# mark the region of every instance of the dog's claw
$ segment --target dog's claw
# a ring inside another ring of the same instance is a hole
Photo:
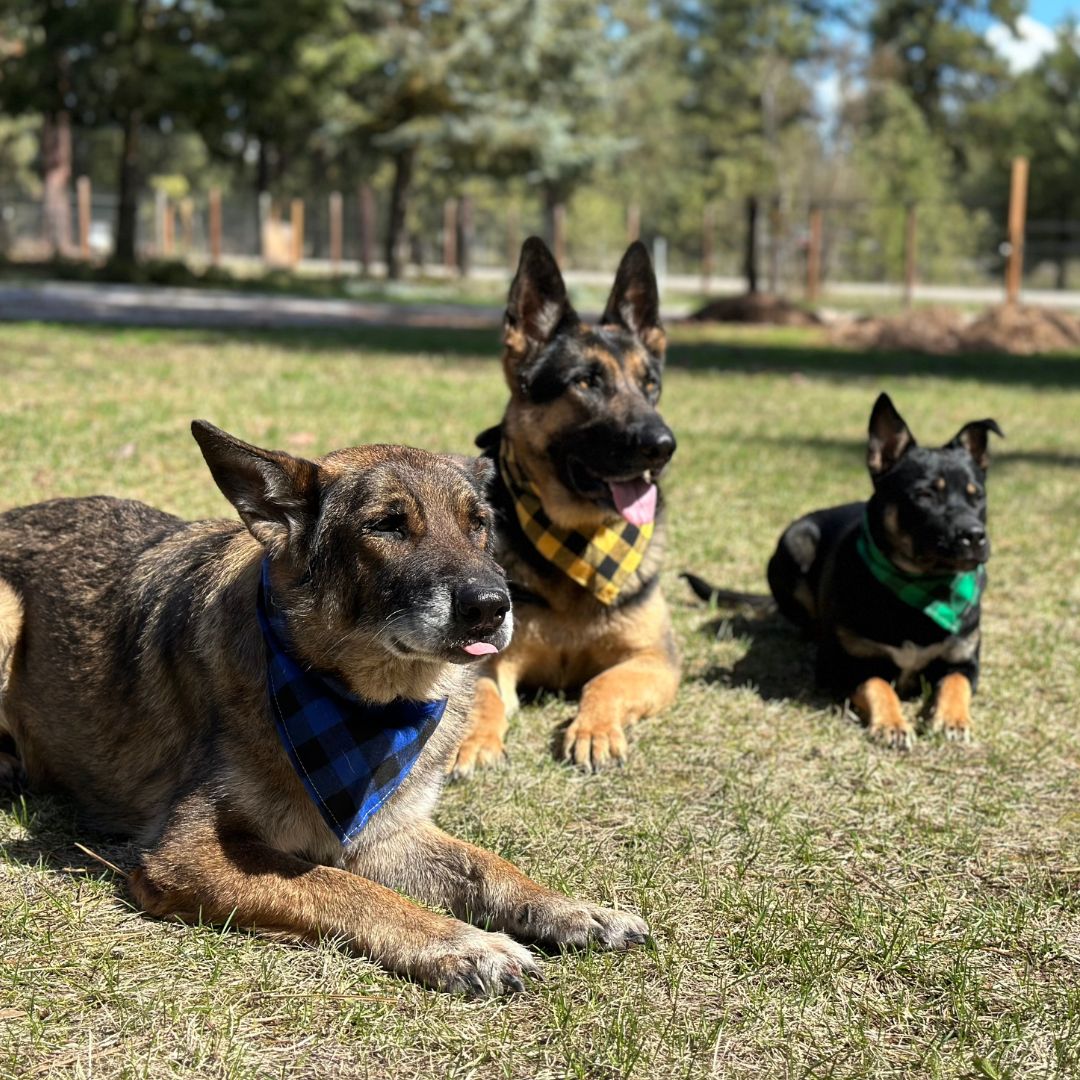
[[[628,750],[622,725],[614,721],[590,721],[579,716],[567,728],[563,736],[562,758],[584,772],[597,773],[615,765],[623,766]]]

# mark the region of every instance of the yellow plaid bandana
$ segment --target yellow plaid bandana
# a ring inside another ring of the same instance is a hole
[[[556,526],[546,514],[535,488],[521,469],[507,440],[503,439],[500,446],[499,465],[502,477],[511,495],[519,524],[537,551],[605,605],[613,605],[624,585],[640,566],[653,534],[655,524],[651,522],[639,527],[625,521],[614,527],[602,526],[591,534]]]

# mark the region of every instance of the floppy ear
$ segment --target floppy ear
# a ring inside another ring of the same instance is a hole
[[[526,240],[522,248],[518,268],[510,288],[504,320],[504,344],[515,359],[521,359],[550,341],[559,329],[579,320],[569,301],[564,281],[554,257],[541,239],[534,236]]]
[[[318,506],[318,469],[314,463],[279,451],[264,450],[244,442],[204,420],[194,420],[191,429],[218,487],[234,507],[253,536],[271,548],[280,549],[297,540],[314,521]]]
[[[652,354],[662,360],[666,345],[666,337],[659,315],[659,297],[656,277],[646,248],[639,240],[629,246],[623,257],[616,273],[615,281],[601,320],[604,324],[620,326],[632,332]]]
[[[893,467],[902,456],[917,445],[916,440],[886,393],[881,393],[874,404],[869,423],[869,435],[867,451],[867,463],[870,474],[875,480]]]
[[[1004,433],[994,419],[987,418],[967,423],[947,445],[948,448],[963,448],[967,450],[981,470],[986,471],[989,465],[988,435],[992,432],[1004,439]]]

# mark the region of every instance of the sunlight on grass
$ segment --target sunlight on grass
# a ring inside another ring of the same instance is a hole
[[[574,705],[553,697],[527,707],[510,730],[510,765],[446,792],[439,823],[514,860],[539,879],[577,894],[642,910],[653,928],[657,950],[551,959],[545,984],[516,1001],[466,1004],[391,978],[327,945],[301,950],[241,933],[149,922],[126,906],[121,881],[72,846],[76,839],[124,867],[132,849],[82,832],[63,806],[33,798],[0,814],[0,1074],[257,1077],[330,1075],[415,1077],[1054,1076],[1080,1072],[1080,743],[1074,718],[1080,686],[1080,358],[923,358],[836,353],[807,332],[676,330],[663,406],[680,442],[668,483],[673,542],[665,582],[684,655],[686,681],[677,706],[639,729],[627,768],[586,780],[550,760],[550,736]],[[237,335],[8,327],[0,360],[0,508],[54,496],[105,492],[145,500],[190,517],[228,513],[186,428],[203,416],[253,442],[310,455],[358,441],[390,441],[467,452],[476,433],[499,419],[505,396],[494,333],[436,330]],[[990,503],[995,552],[985,610],[984,680],[974,708],[977,744],[967,750],[925,736],[905,758],[883,752],[811,690],[808,647],[782,623],[726,617],[691,603],[676,573],[688,567],[732,588],[758,589],[778,531],[799,512],[867,494],[863,442],[869,406],[887,388],[922,442],[943,443],[968,419],[994,415],[1009,437],[995,447]]]

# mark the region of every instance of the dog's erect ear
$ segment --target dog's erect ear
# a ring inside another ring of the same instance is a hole
[[[256,539],[274,549],[282,549],[291,541],[297,540],[314,521],[318,507],[318,468],[314,463],[282,452],[262,449],[244,442],[204,420],[194,420],[191,429],[218,487],[233,506]]]
[[[666,337],[659,315],[659,296],[656,276],[646,248],[639,240],[629,246],[620,263],[612,290],[601,318],[603,324],[620,326],[632,332],[653,355],[662,360],[666,345]]]
[[[886,393],[881,393],[874,404],[869,423],[869,435],[867,451],[867,463],[870,474],[875,480],[889,470],[906,453],[917,445],[914,436]]]
[[[559,329],[577,322],[578,318],[569,301],[564,281],[555,259],[543,241],[531,236],[523,245],[517,271],[510,288],[504,322],[504,343],[514,359],[521,359],[551,340]]]
[[[967,450],[981,470],[986,471],[990,461],[988,445],[990,431],[1004,439],[1004,433],[994,419],[987,418],[967,423],[948,444],[946,448],[962,448]]]

